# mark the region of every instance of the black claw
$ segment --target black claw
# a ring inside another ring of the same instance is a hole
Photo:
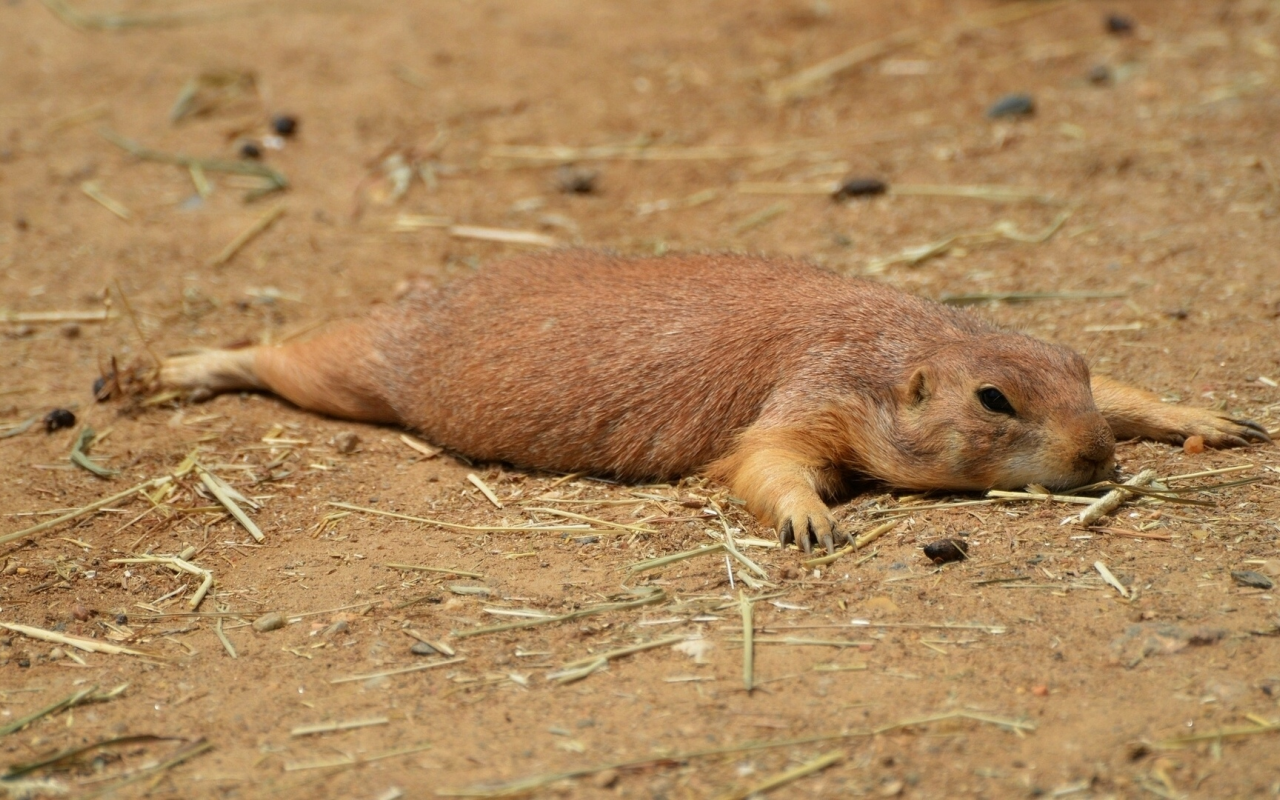
[[[806,526],[805,530],[800,536],[801,543],[805,553],[812,554],[812,545],[815,538],[815,533],[813,524],[811,520],[806,520]]]
[[[831,534],[822,535],[822,542],[826,550],[828,555],[833,554],[835,549],[833,538]]]
[[[1242,433],[1242,437],[1249,440],[1261,442],[1268,442],[1272,440],[1268,431],[1265,427],[1253,420],[1241,419],[1243,420],[1231,420],[1245,429]]]
[[[794,541],[793,522],[788,518],[783,524],[779,530],[780,545],[784,548]]]

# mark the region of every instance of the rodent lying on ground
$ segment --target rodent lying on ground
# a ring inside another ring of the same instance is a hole
[[[399,423],[469,457],[557,471],[587,471],[632,480],[678,476],[702,470],[726,483],[756,516],[808,550],[815,539],[830,549],[838,531],[824,501],[853,473],[909,489],[1069,488],[1103,479],[1113,472],[1115,439],[1146,438],[1173,443],[1198,434],[1212,447],[1232,447],[1270,439],[1262,426],[1206,410],[1166,405],[1152,394],[1091,375],[1082,356],[1066,348],[995,328],[963,312],[871,282],[847,279],[802,262],[731,255],[689,255],[634,259],[587,251],[561,251],[501,261],[442,289],[418,284],[402,301],[299,344],[213,351],[166,360],[161,379],[167,386],[215,391],[265,388],[307,409],[349,419]]]

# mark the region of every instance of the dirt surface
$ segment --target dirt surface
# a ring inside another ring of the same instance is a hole
[[[223,396],[201,405],[94,400],[90,385],[114,356],[122,367],[165,352],[251,340],[278,341],[391,298],[406,275],[452,279],[524,246],[466,238],[448,224],[510,229],[630,253],[699,249],[786,253],[928,295],[1087,292],[1024,303],[984,302],[975,313],[1083,351],[1094,368],[1191,404],[1217,406],[1280,427],[1277,247],[1280,6],[1259,0],[1042,4],[1025,20],[1001,19],[1030,7],[977,0],[599,3],[558,1],[223,5],[217,19],[190,18],[177,3],[74,6],[145,24],[120,30],[75,29],[36,0],[7,0],[0,20],[0,307],[65,316],[0,322],[0,433],[58,406],[75,409],[77,425],[45,434],[42,424],[0,441],[0,537],[175,471],[167,487],[0,546],[0,620],[133,648],[145,655],[93,653],[0,631],[0,727],[91,687],[120,695],[46,716],[0,739],[0,765],[26,764],[60,751],[131,736],[28,774],[83,798],[118,786],[120,797],[414,797],[575,770],[585,775],[532,787],[537,795],[687,798],[749,788],[834,750],[839,761],[774,791],[774,797],[894,796],[1265,797],[1280,795],[1278,737],[1280,674],[1275,591],[1239,585],[1233,570],[1280,578],[1278,449],[1195,453],[1143,442],[1119,446],[1122,469],[1175,475],[1247,464],[1251,469],[1173,484],[1261,480],[1189,496],[1213,505],[1130,504],[1096,531],[1059,523],[1079,507],[1050,503],[917,510],[868,548],[813,569],[799,552],[743,545],[766,579],[713,553],[634,575],[632,563],[711,544],[726,524],[765,544],[773,538],[710,484],[628,487],[423,455],[391,429],[317,418],[267,396]],[[204,169],[207,197],[188,168],[137,159],[98,134],[106,128],[157,151],[231,160],[280,113],[296,115],[297,133],[263,155],[290,188],[246,203],[259,178]],[[846,177],[877,177],[894,187],[1004,185],[1031,196],[1018,202],[906,193],[834,202],[824,188]],[[531,508],[556,508],[638,528],[536,533],[452,529],[336,508],[331,501],[482,528],[576,521]],[[789,98],[781,81],[846,49],[914,28],[919,34]],[[189,454],[261,509],[247,511],[265,535],[257,544],[182,464]],[[978,497],[913,498],[871,487],[837,510],[850,531],[870,530],[880,510]],[[678,636],[691,640],[613,659],[606,668],[563,685],[548,676],[587,656]],[[195,615],[188,613],[200,577],[115,559],[182,552],[216,581]],[[960,233],[989,232],[1002,221],[1031,241],[972,235],[916,266],[879,260]],[[646,599],[650,604],[486,635],[458,637],[470,629]],[[754,691],[744,690],[740,590],[755,600]],[[936,568],[920,548],[939,537],[965,538],[971,559]],[[100,479],[67,459],[85,425],[98,432],[90,455],[118,475]],[[1033,116],[989,119],[988,106],[1015,91],[1034,97]],[[186,119],[169,121],[182,87],[202,73],[225,76],[196,95]],[[215,256],[279,206],[284,214],[218,265]],[[249,622],[282,611],[286,626],[260,633]],[[502,500],[498,510],[466,479],[472,471]],[[410,653],[418,635],[455,656]],[[594,153],[504,149],[610,145]],[[1111,12],[1133,20],[1130,33],[1106,31]],[[388,563],[462,570],[482,577],[388,567]],[[366,726],[296,736],[324,722]],[[1094,563],[1108,567],[1128,596],[1104,582]],[[1188,734],[1205,738],[1174,750],[1158,746]],[[109,321],[65,321],[107,309]]]

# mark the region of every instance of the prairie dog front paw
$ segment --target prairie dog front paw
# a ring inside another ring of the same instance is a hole
[[[1154,394],[1122,384],[1103,376],[1093,376],[1092,381],[1093,395],[1098,408],[1111,427],[1117,439],[1143,438],[1179,445],[1192,436],[1201,436],[1207,446],[1217,448],[1241,447],[1254,443],[1271,442],[1271,435],[1262,425],[1250,420],[1233,418],[1218,411],[1167,404]]]
[[[785,547],[794,541],[807,553],[811,552],[814,543],[821,543],[828,553],[834,552],[835,542],[839,532],[837,523],[824,503],[794,507],[780,511],[777,528],[781,545]]]
[[[1207,446],[1220,449],[1247,446],[1251,444],[1271,442],[1271,438],[1266,428],[1251,420],[1233,418],[1218,412],[1202,409],[1173,406],[1168,408],[1168,414],[1165,420],[1165,440],[1173,444],[1180,444],[1191,436],[1201,436]]]

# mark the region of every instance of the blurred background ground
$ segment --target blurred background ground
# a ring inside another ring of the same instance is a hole
[[[31,772],[83,797],[134,776],[116,797],[408,797],[636,760],[651,763],[538,786],[535,795],[685,798],[746,789],[833,750],[841,759],[773,796],[1245,797],[1280,796],[1278,614],[1272,590],[1242,584],[1233,571],[1278,578],[1276,449],[1189,454],[1158,444],[1122,444],[1121,466],[1176,474],[1238,466],[1261,481],[1197,496],[1214,506],[1133,505],[1100,534],[1058,524],[1072,508],[1054,505],[921,509],[859,556],[805,570],[797,553],[749,547],[771,585],[750,588],[759,636],[846,644],[756,644],[754,692],[743,690],[738,593],[719,554],[631,577],[630,563],[707,544],[722,529],[702,508],[725,499],[716,486],[621,487],[423,455],[392,429],[323,420],[265,396],[226,396],[198,406],[93,401],[92,382],[115,359],[122,366],[182,348],[282,340],[390,298],[408,275],[450,280],[519,248],[572,243],[630,253],[722,249],[795,255],[930,296],[1077,292],[1031,302],[980,302],[976,313],[1085,352],[1094,368],[1181,400],[1280,424],[1277,248],[1280,5],[1262,0],[1003,3],[976,0],[637,3],[525,2],[190,4],[6,0],[0,8],[0,433],[60,406],[79,416],[75,427],[0,439],[0,537],[178,469],[189,454],[258,505],[259,545],[186,473],[154,508],[140,496],[0,547],[0,620],[130,646],[151,656],[90,654],[9,631],[0,636],[0,728],[90,687],[120,695],[43,717],[0,740],[5,767],[122,736],[177,738],[117,742]],[[488,528],[560,519],[529,507],[554,507],[658,531],[568,535],[462,531],[340,510],[331,501]],[[449,631],[598,606],[631,588],[665,592],[656,604],[504,633],[456,639]],[[264,178],[140,159],[119,147],[119,136],[158,153],[266,165],[288,179],[288,190],[259,196]],[[217,581],[197,616],[184,616],[200,578],[111,559],[186,549]],[[577,682],[559,686],[546,675],[581,657],[681,634],[703,639],[630,655]],[[870,511],[913,502],[872,490],[839,509],[851,530],[871,527]],[[963,534],[972,559],[938,569],[921,555],[921,543]],[[453,660],[411,653],[415,633],[463,659],[428,670],[336,683],[337,679]],[[878,178],[900,193],[836,202],[828,190],[847,177]],[[66,458],[85,425],[97,431],[91,455],[119,475],[100,479]],[[1016,92],[1031,96],[1034,113],[990,118],[991,105]],[[853,64],[808,81],[803,71],[869,42]],[[954,197],[929,188],[996,185],[1015,196]],[[467,226],[518,231],[525,244],[477,239]],[[259,633],[246,623],[275,610],[291,624]],[[1159,744],[1225,729],[1246,731],[1165,750]],[[368,726],[299,737],[299,726],[355,722]],[[937,243],[938,254],[913,265],[892,258]],[[465,476],[474,471],[506,506],[496,509]],[[458,569],[483,578],[387,567],[390,563]],[[773,536],[727,505],[747,536]],[[1104,583],[1093,563],[1107,564],[1129,596]],[[982,719],[912,720],[962,711]],[[846,730],[852,738],[784,744]]]

